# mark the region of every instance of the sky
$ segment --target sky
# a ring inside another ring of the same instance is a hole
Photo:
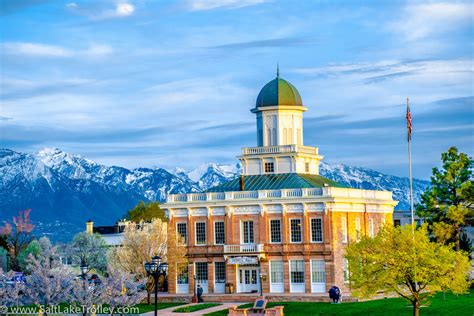
[[[0,147],[32,153],[46,147],[56,147],[105,164],[129,167],[181,167],[189,170],[205,162],[236,163],[242,147],[256,146],[255,116],[250,111],[261,88],[276,76],[276,64],[280,66],[280,76],[297,87],[308,110],[304,115],[304,145],[318,147],[326,162],[361,166],[400,176],[407,176],[406,97],[410,97],[413,125],[412,151],[414,177],[428,179],[434,166],[439,165],[441,152],[455,146],[472,156],[474,149],[474,105],[473,54],[474,6],[471,2],[374,1],[179,0],[175,1],[128,0],[75,1],[5,0],[0,5]]]

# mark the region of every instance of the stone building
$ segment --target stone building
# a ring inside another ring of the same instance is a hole
[[[374,236],[384,223],[392,224],[393,209],[397,202],[393,200],[391,192],[354,189],[346,187],[319,175],[319,164],[322,158],[317,147],[303,146],[303,113],[307,110],[296,88],[277,74],[276,78],[265,85],[259,93],[255,107],[250,111],[256,115],[257,127],[257,147],[243,148],[239,159],[242,166],[242,175],[238,178],[215,187],[203,193],[169,195],[163,207],[169,216],[169,226],[184,237],[188,251],[189,264],[187,269],[178,275],[172,272],[169,276],[169,293],[193,293],[195,282],[201,285],[206,293],[225,293],[227,283],[233,285],[235,293],[258,293],[263,290],[264,295],[279,293],[326,293],[331,286],[337,284],[346,293],[350,290],[347,286],[349,273],[343,247],[365,235]]]

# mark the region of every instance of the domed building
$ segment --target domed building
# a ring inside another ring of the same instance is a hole
[[[189,263],[187,269],[178,271],[170,266],[169,293],[193,294],[196,283],[200,285],[208,295],[224,296],[231,300],[236,299],[235,295],[258,296],[262,291],[265,296],[291,296],[294,292],[310,301],[326,295],[329,288],[336,284],[346,293],[350,292],[348,285],[349,273],[344,255],[344,247],[364,235],[374,236],[384,223],[392,223],[392,213],[397,202],[392,200],[392,192],[352,189],[319,175],[319,164],[322,158],[317,147],[303,146],[303,113],[307,110],[297,89],[289,82],[281,78],[277,70],[277,77],[266,84],[258,95],[255,106],[250,111],[256,115],[256,125],[257,147],[244,147],[239,158],[242,166],[242,173],[240,177],[212,188],[203,193],[169,195],[163,207],[168,213],[170,227],[183,237],[187,246]]]

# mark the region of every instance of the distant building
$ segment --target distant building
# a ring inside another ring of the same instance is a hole
[[[110,246],[121,246],[123,241],[123,234],[126,227],[128,225],[132,222],[124,220],[118,221],[115,225],[111,226],[95,226],[92,220],[86,221],[86,232],[91,234],[96,233],[100,234],[106,243]]]
[[[319,163],[323,158],[316,147],[303,146],[303,112],[307,111],[296,88],[278,76],[263,87],[251,112],[256,115],[256,130],[257,147],[243,148],[239,158],[243,171],[240,177],[200,193],[168,195],[166,203],[162,206],[167,212],[170,227],[183,237],[187,245],[189,262],[188,269],[179,275],[171,273],[169,277],[169,293],[192,293],[195,286],[194,277],[206,293],[224,293],[226,284],[233,284],[236,293],[256,293],[262,289],[264,294],[283,293],[320,293],[324,295],[335,284],[348,294],[349,269],[344,256],[344,247],[364,235],[374,236],[384,223],[391,224],[394,207],[397,203],[388,191],[363,190],[349,188],[319,175]]]
[[[401,226],[406,225],[411,223],[411,211],[409,210],[398,210],[393,212],[393,222],[394,226]],[[423,223],[423,220],[421,219],[415,214],[414,218],[417,223],[418,227],[419,226]]]

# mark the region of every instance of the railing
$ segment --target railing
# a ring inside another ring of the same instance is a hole
[[[304,153],[318,155],[318,148],[293,144],[289,145],[271,146],[253,147],[242,148],[242,155],[268,154],[289,153]]]
[[[326,196],[348,198],[360,198],[371,199],[392,200],[392,192],[386,191],[362,190],[358,189],[329,187],[322,188],[307,188],[291,189],[269,190],[243,191],[219,192],[180,194],[171,194],[167,196],[167,203],[205,202],[210,201],[228,201],[241,200],[264,199],[278,199],[282,198],[287,199],[306,197]]]
[[[224,245],[224,253],[258,253],[263,252],[264,248],[263,244],[238,244],[236,245]]]

